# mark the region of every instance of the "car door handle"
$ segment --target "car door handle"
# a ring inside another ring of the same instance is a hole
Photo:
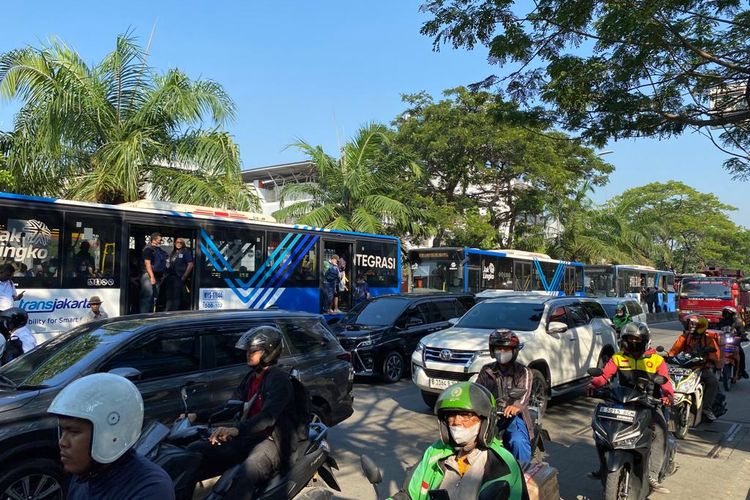
[[[569,338],[569,341],[576,341],[578,338],[574,336],[573,336]]]

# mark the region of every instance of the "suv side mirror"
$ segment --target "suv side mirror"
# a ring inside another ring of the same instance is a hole
[[[558,335],[567,332],[568,328],[567,324],[557,321],[551,321],[547,326],[547,333],[553,335]]]
[[[589,368],[587,371],[588,375],[595,377],[601,376],[603,374],[603,370],[600,368]]]
[[[460,318],[450,318],[449,320],[448,318],[448,322],[451,326],[455,326],[458,323],[459,319]]]

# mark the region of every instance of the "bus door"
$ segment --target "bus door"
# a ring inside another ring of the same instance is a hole
[[[168,310],[192,310],[197,291],[194,291],[196,234],[192,228],[167,227],[162,226],[130,224],[128,228],[128,285],[126,295],[126,313],[156,312]],[[160,243],[156,250],[149,249],[151,237],[154,233],[160,233]],[[150,277],[146,272],[145,265],[146,255],[150,260],[156,283],[151,283]]]
[[[323,239],[322,263],[321,264],[323,289],[321,311],[326,312],[330,310],[337,311],[348,311],[353,305],[353,291],[355,287],[356,277],[353,273],[354,263],[354,250],[353,243],[339,240]],[[338,257],[338,265],[342,275],[341,281],[335,286],[326,281],[326,274],[331,265],[331,260],[334,256]],[[331,300],[331,293],[334,294]]]

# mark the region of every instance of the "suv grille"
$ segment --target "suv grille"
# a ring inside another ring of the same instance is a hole
[[[449,349],[445,349],[430,347],[425,347],[424,352],[424,361],[431,361],[447,363],[464,364],[468,363],[474,356],[476,352],[472,351]]]

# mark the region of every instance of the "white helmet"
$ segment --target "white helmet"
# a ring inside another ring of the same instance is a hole
[[[48,413],[60,416],[72,417],[86,420],[92,422],[91,458],[102,465],[114,462],[133,446],[140,436],[142,427],[144,411],[142,396],[134,384],[124,377],[108,373],[98,373],[83,377],[67,385],[54,399],[48,409]]]

